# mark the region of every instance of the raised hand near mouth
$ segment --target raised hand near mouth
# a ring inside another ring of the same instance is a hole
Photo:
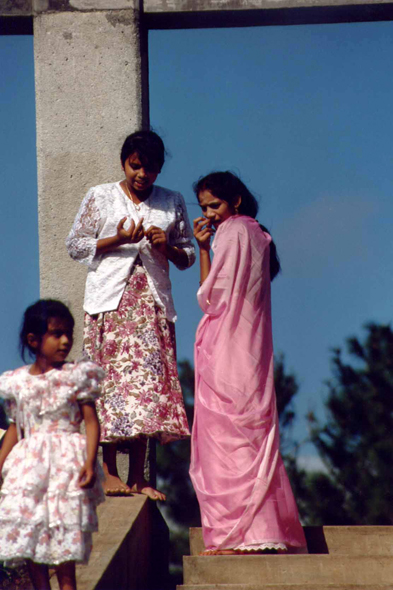
[[[193,230],[194,236],[197,241],[199,248],[203,250],[210,250],[210,245],[211,237],[214,233],[214,229],[212,228],[211,221],[203,217],[199,217],[194,220],[193,225]]]

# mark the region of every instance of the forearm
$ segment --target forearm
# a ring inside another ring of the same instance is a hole
[[[123,243],[117,235],[106,238],[102,238],[97,241],[96,250],[96,255],[100,255],[106,253],[115,249],[119,247]]]
[[[186,251],[180,248],[172,246],[166,244],[165,250],[165,254],[167,258],[177,266],[185,268],[189,267],[189,260]]]
[[[201,248],[199,252],[200,256],[200,285],[204,282],[208,275],[210,271],[211,265],[210,254],[210,250],[203,249]]]
[[[11,423],[8,428],[6,433],[3,438],[2,445],[0,451],[0,475],[2,470],[4,463],[8,455],[12,449],[18,441],[18,439],[16,425],[17,424]]]
[[[86,449],[87,452],[86,463],[94,467],[96,462],[98,448],[100,437],[100,427],[94,403],[87,403],[82,405],[82,410],[84,417],[86,429],[86,438],[87,442]]]

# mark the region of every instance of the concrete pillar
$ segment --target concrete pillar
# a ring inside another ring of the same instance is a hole
[[[64,242],[83,197],[90,186],[121,179],[120,148],[125,136],[143,126],[143,112],[147,110],[147,100],[143,108],[143,90],[147,75],[141,45],[138,7],[116,10],[69,10],[65,12],[42,12],[34,17],[34,35],[36,90],[39,218],[40,276],[41,297],[58,298],[69,304],[77,322],[74,357],[80,356],[81,348],[82,304],[86,269],[68,257]],[[75,0],[73,4],[81,4],[81,8],[92,8],[92,4],[100,4],[100,0]],[[130,5],[130,0],[124,0],[124,4]]]

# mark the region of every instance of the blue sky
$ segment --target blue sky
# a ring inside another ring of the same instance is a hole
[[[310,408],[322,415],[324,382],[330,375],[330,348],[342,345],[348,335],[363,335],[362,326],[369,321],[390,323],[392,315],[391,293],[393,288],[391,222],[393,210],[392,104],[393,100],[393,22],[208,30],[150,31],[149,38],[151,124],[162,136],[171,154],[157,183],[183,192],[191,220],[200,214],[190,185],[200,176],[214,169],[229,169],[238,173],[260,200],[259,220],[270,228],[282,260],[283,273],[273,284],[273,313],[275,350],[285,353],[287,368],[295,373],[301,386],[296,406],[299,416],[294,433],[301,440],[306,425],[302,417]],[[20,364],[16,352],[17,330],[24,307],[38,297],[38,255],[35,153],[33,46],[31,37],[0,37],[0,124],[2,168],[3,212],[1,227],[6,255],[1,257],[2,285],[0,295],[3,310],[0,371]],[[194,334],[200,315],[195,296],[199,280],[197,265],[187,272],[171,271],[179,318],[177,329],[179,358],[192,358]]]

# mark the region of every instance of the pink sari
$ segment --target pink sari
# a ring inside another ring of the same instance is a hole
[[[229,218],[219,226],[213,244],[214,258],[209,275],[198,292],[198,302],[204,313],[196,334],[195,353],[196,392],[190,475],[200,504],[205,549],[281,549],[304,550],[306,543],[291,488],[279,451],[279,429],[274,386],[270,288],[269,252],[270,236],[262,231],[258,223],[250,217],[237,215]]]

